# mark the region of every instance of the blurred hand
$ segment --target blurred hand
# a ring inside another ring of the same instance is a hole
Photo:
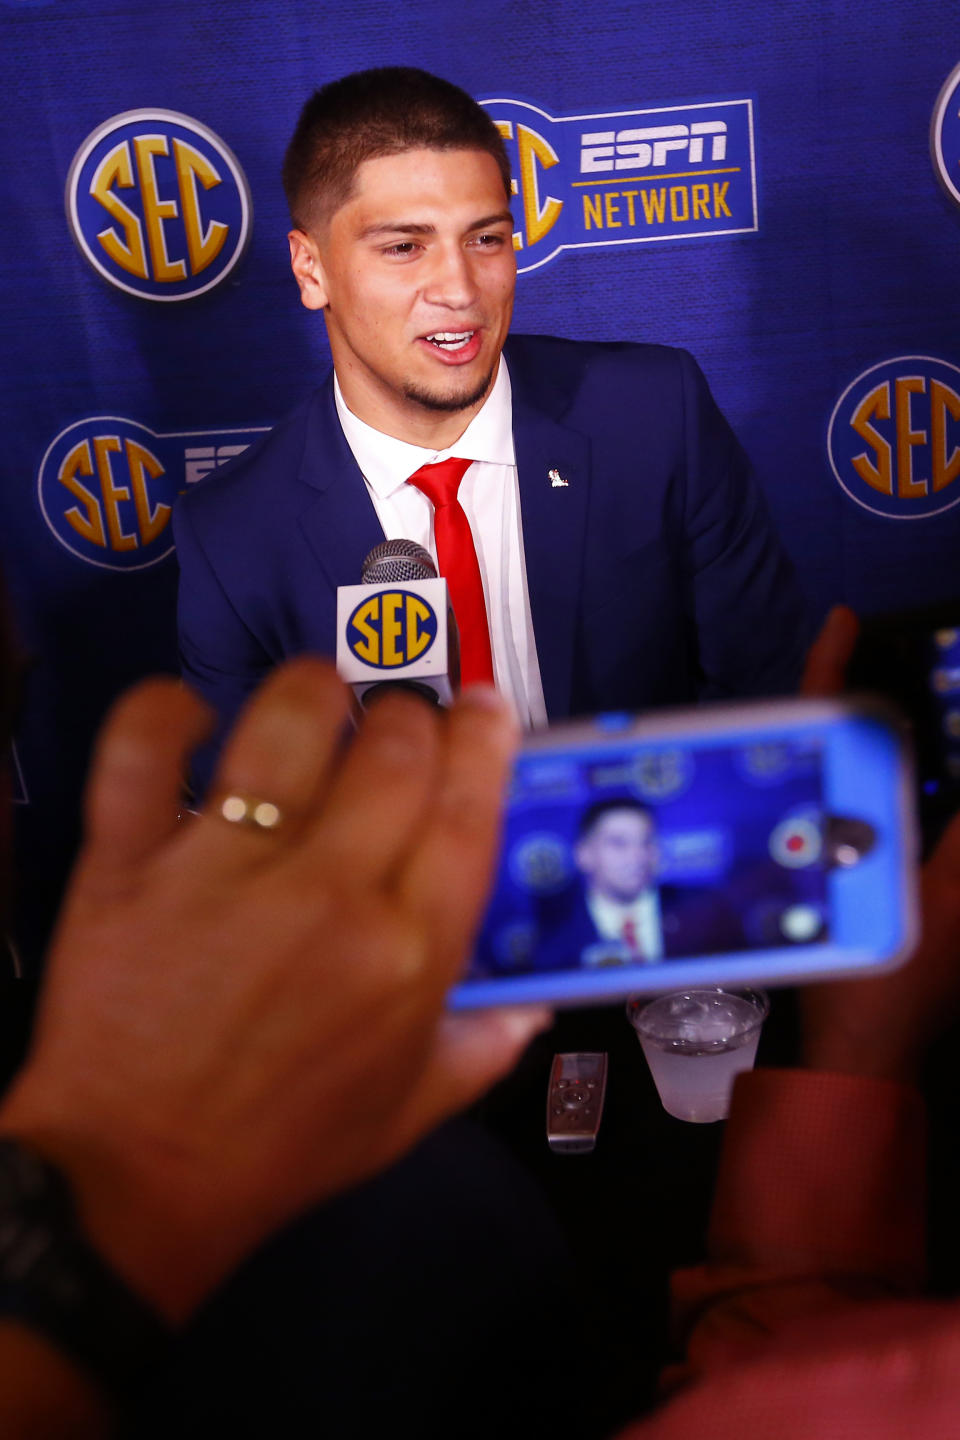
[[[841,694],[845,688],[847,670],[859,633],[859,620],[853,610],[843,605],[835,605],[829,612],[807,656],[800,688],[801,695],[813,697],[829,697]]]
[[[804,988],[800,996],[804,1021],[804,1060],[812,1068],[914,1083],[928,1045],[956,1018],[960,1007],[960,815],[954,817],[920,875],[920,915],[922,934],[919,945],[904,967],[867,979],[829,981]]]
[[[913,1082],[927,1046],[960,1010],[960,819],[955,818],[922,871],[920,893],[922,940],[908,963],[897,971],[867,979],[829,981],[802,989],[805,1062],[812,1068]],[[836,606],[831,611],[809,654],[801,689],[808,696],[840,695],[859,629],[858,619],[848,607]]]
[[[174,820],[185,757],[208,730],[205,707],[176,681],[149,680],[120,701],[103,730],[87,790],[87,834],[53,944],[33,1052],[0,1112],[0,1131],[19,1133],[68,1170],[91,1238],[129,1282],[171,1319],[181,1319],[269,1232],[306,1206],[373,1174],[505,1073],[549,1016],[539,1009],[445,1016],[444,997],[462,969],[486,893],[498,835],[502,790],[515,744],[514,722],[493,692],[465,696],[444,716],[408,696],[379,701],[343,755],[347,693],[326,663],[302,658],[277,670],[243,713],[222,759],[212,796],[239,793],[274,801],[285,817],[276,832],[227,822],[209,808],[186,826]]]

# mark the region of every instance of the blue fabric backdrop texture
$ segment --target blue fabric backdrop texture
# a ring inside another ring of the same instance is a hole
[[[772,9],[764,0],[595,1],[493,0],[473,8],[431,0],[361,0],[349,7],[304,0],[174,0],[148,7],[130,0],[0,0],[2,125],[2,560],[32,667],[15,762],[28,912],[44,915],[74,840],[78,789],[95,725],[115,693],[144,672],[176,669],[170,511],[177,495],[275,421],[314,386],[328,362],[322,323],[300,307],[288,265],[279,163],[301,105],[315,87],[350,70],[389,63],[418,64],[456,81],[485,103],[502,128],[514,164],[519,275],[515,327],[545,334],[678,343],[695,353],[754,463],[817,614],[839,598],[868,613],[960,595],[960,281],[960,16],[941,0],[801,0]]]

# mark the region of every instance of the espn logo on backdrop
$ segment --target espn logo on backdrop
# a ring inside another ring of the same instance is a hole
[[[747,99],[556,118],[532,105],[509,97],[482,101],[503,136],[511,161],[513,193],[519,198],[518,227],[513,236],[520,274],[546,263],[562,250],[734,234],[758,230],[756,173],[752,100]]]
[[[173,111],[141,109],[113,116],[91,133],[75,153],[66,182],[65,204],[69,228],[83,255],[104,279],[123,291],[148,300],[166,302],[191,299],[222,283],[235,269],[250,242],[252,203],[247,179],[231,150],[214,132],[193,118]]]
[[[46,524],[61,545],[80,559],[101,568],[128,571],[144,569],[163,560],[174,548],[169,522],[177,495],[244,450],[265,428],[158,434],[133,420],[107,415],[78,420],[59,433],[48,447],[38,471],[38,500]]]
[[[900,356],[865,369],[843,392],[830,418],[827,437],[829,460],[837,481],[851,499],[873,513],[896,519],[916,519],[939,514],[960,502],[960,368],[933,356]]]

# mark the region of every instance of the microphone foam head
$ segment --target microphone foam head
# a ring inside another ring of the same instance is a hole
[[[429,552],[415,542],[405,539],[386,540],[369,552],[363,564],[361,580],[364,584],[379,585],[437,578],[437,571]]]

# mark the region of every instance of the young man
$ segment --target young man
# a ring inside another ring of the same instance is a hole
[[[535,957],[536,968],[551,969],[626,963],[656,963],[665,956],[693,956],[737,948],[746,942],[735,912],[720,893],[710,888],[659,883],[657,878],[660,860],[655,816],[650,808],[626,796],[600,801],[588,807],[581,818],[574,857],[582,882],[552,916]]]
[[[597,938],[622,941],[627,954],[653,962],[663,957],[661,900],[656,883],[659,856],[654,815],[647,807],[624,800],[597,802],[583,815],[574,859],[584,882],[584,903]]]
[[[764,694],[794,687],[805,644],[800,595],[743,455],[689,355],[662,347],[508,336],[515,283],[509,168],[501,136],[487,113],[459,88],[418,70],[388,68],[351,75],[320,90],[306,105],[286,157],[284,176],[292,217],[290,260],[304,306],[324,316],[334,368],[318,391],[238,460],[184,498],[175,520],[181,574],[180,627],[184,674],[217,709],[222,736],[255,683],[283,657],[305,651],[334,654],[336,587],[359,582],[365,555],[385,537],[417,540],[433,552],[452,587],[468,678],[493,678],[525,725],[613,708],[636,709],[703,696]]]

